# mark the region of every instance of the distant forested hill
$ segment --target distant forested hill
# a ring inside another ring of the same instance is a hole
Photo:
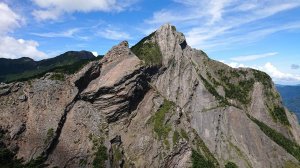
[[[298,118],[299,123],[300,121],[300,85],[292,86],[276,85],[277,89],[280,93],[282,97],[283,101],[285,105],[290,111],[295,112]]]
[[[51,71],[68,72],[72,73],[82,66],[86,63],[90,61],[99,58],[94,56],[91,52],[85,51],[69,51],[56,57],[39,61],[34,61],[33,59],[25,57],[17,59],[12,59],[0,58],[0,82],[8,82],[28,80],[28,79],[37,77],[42,76],[46,73]],[[103,57],[98,57],[101,58]]]

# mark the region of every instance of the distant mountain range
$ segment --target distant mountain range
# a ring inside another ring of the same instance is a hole
[[[97,59],[91,52],[85,51],[69,51],[56,57],[39,61],[35,61],[31,58],[25,57],[17,59],[12,59],[0,58],[0,82],[6,82],[21,81],[36,77],[41,76],[50,71],[66,71],[70,73],[75,70],[82,66],[91,60]]]
[[[280,93],[283,100],[283,102],[288,109],[293,112],[296,113],[297,116],[299,121],[300,121],[300,85],[290,86],[280,85],[276,85],[276,87],[279,92]]]

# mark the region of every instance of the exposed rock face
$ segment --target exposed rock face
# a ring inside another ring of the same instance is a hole
[[[122,42],[113,48],[99,61],[91,62],[74,75],[66,76],[64,81],[51,80],[51,76],[23,83],[11,84],[0,84],[0,126],[6,136],[2,140],[8,148],[16,153],[18,158],[22,158],[27,162],[40,156],[44,159],[45,163],[55,167],[176,167],[180,168],[193,166],[222,167],[228,162],[233,162],[240,167],[283,167],[288,163],[299,164],[300,140],[300,128],[295,116],[283,108],[280,98],[269,78],[264,73],[249,69],[233,69],[219,62],[209,59],[204,52],[192,48],[187,45],[184,35],[176,31],[174,26],[166,24],[148,37],[142,40],[138,53],[155,53],[162,58],[160,64],[148,64],[142,55],[136,55],[128,47],[128,42]]]

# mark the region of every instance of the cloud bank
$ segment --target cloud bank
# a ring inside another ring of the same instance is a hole
[[[240,44],[251,43],[256,41],[266,36],[280,31],[287,30],[300,29],[300,22],[290,21],[283,24],[269,23],[271,24],[254,24],[260,21],[282,12],[300,7],[300,0],[288,0],[290,1],[274,0],[271,1],[267,0],[245,0],[241,1],[233,0],[187,0],[183,1],[177,0],[172,0],[175,3],[174,8],[160,10],[155,12],[152,17],[145,20],[145,23],[151,26],[156,27],[164,23],[169,22],[176,25],[181,25],[182,29],[185,32],[188,43],[195,48],[200,48],[206,50],[213,50],[235,46]]]
[[[240,56],[231,58],[232,61],[237,61],[241,62],[246,61],[253,61],[258,59],[274,56],[279,54],[276,52],[271,52],[269,53],[260,54],[250,55]]]
[[[15,38],[8,35],[11,31],[12,33],[14,29],[18,28],[24,23],[24,19],[19,15],[12,10],[11,9],[8,5],[4,3],[0,3],[0,53],[0,57],[5,58],[11,58],[30,57],[36,59],[40,59],[45,58],[48,56],[46,54],[40,51],[39,51],[37,47],[39,46],[38,42],[32,40],[16,39]]]
[[[31,0],[41,9],[37,9],[32,12],[32,13],[35,18],[39,20],[53,20],[57,19],[61,16],[66,13],[83,12],[101,11],[102,12],[119,12],[124,10],[128,7],[136,2],[138,0]]]
[[[280,70],[270,62],[265,63],[263,66],[256,66],[258,65],[251,66],[247,66],[243,64],[236,62],[232,62],[220,61],[222,62],[233,68],[251,68],[266,72],[267,74],[271,76],[271,77],[275,83],[294,84],[299,83],[300,81],[300,75],[298,74],[293,74],[284,72]]]

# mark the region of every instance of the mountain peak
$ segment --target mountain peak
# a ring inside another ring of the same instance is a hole
[[[168,65],[170,61],[174,59],[178,60],[182,55],[183,50],[187,47],[187,45],[185,37],[183,33],[177,31],[175,26],[169,24],[165,24],[159,28],[156,32],[155,35],[157,44],[158,44],[162,54],[164,56],[163,59],[163,65],[166,66]]]
[[[124,40],[126,41],[122,41],[121,44],[120,42],[118,46],[122,46],[128,48],[129,44],[128,46],[128,41]]]
[[[171,23],[166,23],[162,25],[158,30],[164,30],[162,29],[167,30],[176,31],[176,27],[175,26],[170,24]]]
[[[184,35],[176,30],[176,27],[168,23],[166,23],[154,32],[144,38],[130,49],[139,57],[139,58],[143,60],[148,64],[152,64],[161,65],[167,67],[171,61],[175,59],[178,60],[182,55],[183,50],[188,46]]]
[[[32,62],[35,61],[31,58],[29,57],[22,57],[18,59],[24,61]]]
[[[127,41],[123,41],[121,42],[117,45],[112,47],[112,49],[108,51],[108,52],[104,57],[104,61],[109,61],[107,62],[114,61],[116,59],[122,59],[122,58],[127,56],[132,55],[132,53],[129,48],[128,42]]]
[[[175,40],[179,40],[180,42],[185,41],[185,37],[183,33],[177,31],[176,27],[168,23],[167,23],[163,25],[154,33],[158,36],[163,36],[167,37],[172,36],[169,38],[162,39],[164,40],[168,40],[165,42],[173,42],[171,41],[167,41],[171,39],[170,38],[178,38]]]

